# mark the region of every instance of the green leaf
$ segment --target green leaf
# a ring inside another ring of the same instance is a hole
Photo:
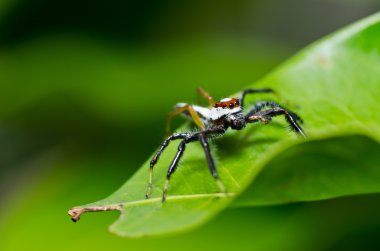
[[[380,146],[378,142],[373,140],[366,136],[360,135],[342,136],[322,139],[294,145],[279,154],[267,164],[260,174],[256,177],[255,182],[239,197],[234,206],[257,206],[279,204],[297,201],[310,201],[326,199],[348,195],[363,194],[376,192],[380,192],[380,175],[379,160]]]
[[[380,192],[380,169],[377,164],[379,159],[380,119],[379,109],[380,105],[380,14],[376,14],[322,40],[302,51],[268,76],[250,87],[271,87],[279,93],[280,97],[268,95],[251,97],[248,102],[260,99],[274,99],[297,112],[305,120],[304,129],[309,136],[307,140],[302,139],[285,129],[286,125],[284,118],[277,118],[269,125],[249,125],[244,131],[229,131],[223,138],[216,140],[213,148],[214,156],[219,156],[217,163],[218,172],[230,194],[220,193],[208,170],[204,155],[199,143],[189,144],[184,155],[182,164],[172,177],[168,192],[169,196],[166,204],[160,202],[166,171],[176,151],[177,144],[172,142],[155,167],[153,198],[148,200],[144,199],[148,178],[149,160],[143,164],[140,170],[116,192],[106,199],[73,209],[69,212],[77,219],[83,211],[118,210],[122,212],[121,216],[110,228],[112,232],[122,236],[134,237],[150,235],[159,235],[183,231],[202,224],[228,206],[236,196],[245,191],[237,205],[263,205],[324,199],[338,196]]]

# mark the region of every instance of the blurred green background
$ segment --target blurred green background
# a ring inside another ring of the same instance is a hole
[[[378,195],[344,198],[326,201],[260,208],[229,209],[198,230],[172,237],[135,240],[123,239],[109,233],[106,228],[118,215],[114,212],[85,215],[79,223],[73,225],[66,213],[71,206],[93,202],[108,195],[120,187],[151,154],[163,138],[165,115],[177,101],[197,102],[195,87],[202,86],[217,99],[239,90],[263,76],[287,58],[311,42],[341,27],[379,10],[380,2],[373,0],[299,0],[183,1],[163,0],[151,1],[17,0],[1,0],[0,5],[0,250],[101,250],[108,249],[133,250],[379,250],[380,219],[375,217],[380,208]]]

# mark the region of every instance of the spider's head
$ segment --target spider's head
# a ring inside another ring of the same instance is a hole
[[[217,120],[228,115],[238,113],[242,111],[242,108],[241,108],[239,99],[235,98],[225,98],[216,103],[214,107],[211,110],[211,119],[213,120]]]

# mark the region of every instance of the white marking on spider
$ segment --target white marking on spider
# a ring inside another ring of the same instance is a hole
[[[242,108],[240,106],[232,109],[224,108],[220,107],[214,108],[216,107],[210,108],[203,107],[196,105],[192,105],[193,109],[199,114],[204,121],[210,120],[214,121],[219,119],[225,116],[241,112]],[[175,106],[178,107],[183,107],[189,104],[185,103],[179,103]],[[225,98],[220,102],[227,102],[231,100],[233,100],[229,98]],[[223,101],[223,100],[227,100],[228,101]]]
[[[225,98],[219,101],[220,102],[228,102],[232,100],[232,98]]]
[[[232,109],[224,109],[220,107],[216,107],[218,108],[211,108],[209,115],[209,119],[214,121],[219,119],[225,116],[241,112],[242,110],[242,108],[240,107],[236,107]]]

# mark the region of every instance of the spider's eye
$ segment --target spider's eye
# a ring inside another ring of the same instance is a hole
[[[236,100],[235,104],[237,105],[241,104],[239,102],[239,100]]]
[[[223,104],[223,108],[226,108],[227,107],[226,104]]]
[[[230,103],[229,106],[230,109],[234,108],[234,104],[232,103]]]

